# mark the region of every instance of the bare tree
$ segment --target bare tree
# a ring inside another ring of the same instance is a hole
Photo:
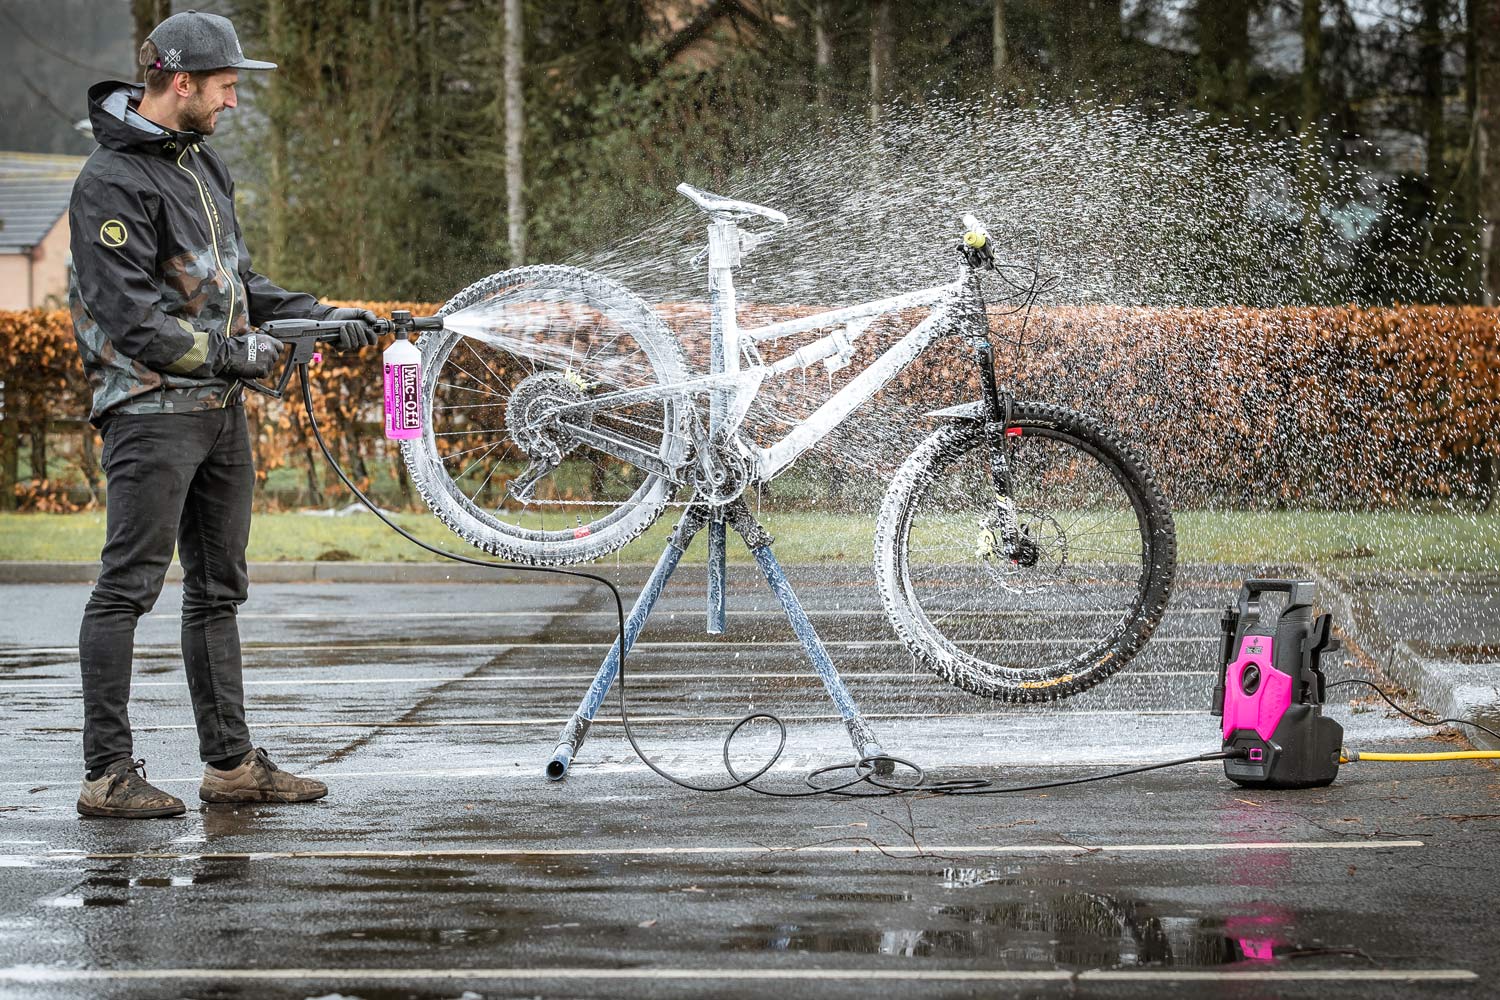
[[[504,0],[504,20],[505,28],[504,63],[505,155],[508,228],[510,264],[514,266],[524,263],[526,248],[526,214],[523,190],[524,183],[523,146],[525,119],[522,83],[523,57],[523,0]]]
[[[134,49],[132,59],[137,54],[154,27],[171,15],[171,0],[131,0],[131,8],[134,31]]]
[[[816,0],[813,10],[813,23],[815,58],[814,78],[816,103],[826,110],[829,106],[829,78],[831,71],[832,51],[828,28],[828,0]]]
[[[281,112],[286,98],[285,72],[270,74],[266,82],[271,113],[265,116],[268,140],[268,197],[262,210],[266,221],[267,237],[264,252],[264,271],[270,275],[281,275],[287,249],[287,206],[288,196],[287,167],[288,149],[285,118]],[[284,61],[282,54],[287,51],[286,0],[268,0],[266,12],[266,28],[268,45],[278,61]]]
[[[1420,17],[1418,29],[1418,62],[1421,81],[1421,115],[1425,144],[1426,167],[1435,204],[1443,183],[1445,172],[1445,143],[1443,105],[1445,94],[1442,68],[1445,41],[1441,20],[1447,0],[1421,0]]]
[[[1497,227],[1500,223],[1500,0],[1475,0],[1471,7],[1471,25],[1475,46],[1475,104],[1476,156],[1480,215],[1485,221],[1481,241],[1483,302],[1487,305],[1500,305],[1500,241],[1497,237]]]
[[[888,89],[892,55],[892,39],[889,0],[870,0],[870,49],[869,72],[870,96],[870,118],[872,127],[879,127],[881,107]]]
[[[1247,103],[1250,50],[1249,30],[1251,13],[1249,0],[1199,0],[1189,13],[1198,47],[1198,95],[1201,106],[1231,121],[1242,118]]]
[[[997,86],[1003,84],[1008,72],[1008,58],[1006,29],[1005,0],[992,0],[992,72],[994,81]]]
[[[1302,200],[1303,286],[1309,297],[1313,292],[1313,266],[1318,250],[1322,227],[1321,204],[1322,197],[1323,105],[1322,71],[1323,63],[1322,0],[1302,0],[1301,21],[1302,52],[1298,184]]]

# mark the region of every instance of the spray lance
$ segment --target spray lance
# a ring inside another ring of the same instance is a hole
[[[386,438],[398,440],[420,437],[422,432],[420,352],[409,339],[412,333],[444,329],[441,316],[414,316],[407,310],[397,310],[387,319],[378,319],[372,326],[377,334],[396,333],[396,340],[383,352],[385,431]],[[321,341],[336,341],[345,321],[287,319],[269,321],[260,328],[261,333],[271,336],[287,345],[288,356],[280,377],[274,384],[242,379],[239,384],[265,396],[276,399],[283,399],[293,373],[322,359],[317,346]]]

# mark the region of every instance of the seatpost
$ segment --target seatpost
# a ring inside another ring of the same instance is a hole
[[[733,220],[715,216],[708,229],[709,294],[711,318],[710,371],[714,375],[737,372],[739,368],[739,343],[736,302],[732,272],[740,257],[737,225]],[[708,526],[707,609],[706,633],[717,635],[724,633],[727,607],[726,564],[727,527],[722,508],[713,508]],[[717,387],[711,393],[708,431],[710,446],[720,443],[732,393],[728,387]],[[717,455],[710,458],[717,464]]]

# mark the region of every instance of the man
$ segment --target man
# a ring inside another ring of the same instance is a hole
[[[279,318],[343,319],[341,344],[346,350],[374,344],[373,312],[325,306],[309,295],[285,291],[254,271],[235,216],[233,183],[223,162],[204,143],[223,111],[234,108],[239,70],[274,70],[274,64],[245,59],[229,19],[189,10],[167,18],[151,33],[140,54],[145,86],[103,82],[89,89],[90,119],[98,146],[76,180],[69,212],[74,273],[69,296],[77,341],[93,391],[91,420],[103,434],[102,464],[107,475],[107,533],[100,575],[84,613],[80,635],[86,772],[76,809],[82,815],[133,818],[183,814],[183,801],[148,784],[143,761],[135,761],[128,709],[135,625],[157,600],[176,545],[184,571],[181,643],[205,773],[198,795],[207,802],[301,802],[326,795],[326,785],[282,771],[251,741],[245,720],[237,610],[247,597],[246,550],[255,477],[238,379],[262,379],[273,371],[282,345],[251,327]]]

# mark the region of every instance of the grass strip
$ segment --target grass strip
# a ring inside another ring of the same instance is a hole
[[[1185,511],[1177,514],[1181,562],[1247,565],[1312,564],[1337,568],[1356,568],[1469,571],[1500,570],[1500,514],[1426,514],[1302,511],[1248,512],[1222,511]],[[369,515],[321,516],[304,513],[258,513],[253,518],[249,555],[250,561],[328,561],[427,562],[437,558],[404,542]],[[873,516],[859,513],[800,511],[764,513],[764,524],[776,537],[776,553],[783,563],[868,562],[873,558]],[[0,559],[28,561],[96,561],[104,539],[105,514],[101,511],[72,514],[0,514]],[[398,522],[425,540],[449,551],[471,554],[476,552],[431,516],[423,513],[398,514]],[[654,562],[677,518],[671,509],[646,534],[621,550],[617,558],[624,562]],[[751,561],[743,546],[732,539],[728,552],[735,563]],[[707,545],[697,540],[685,561],[702,562]]]

